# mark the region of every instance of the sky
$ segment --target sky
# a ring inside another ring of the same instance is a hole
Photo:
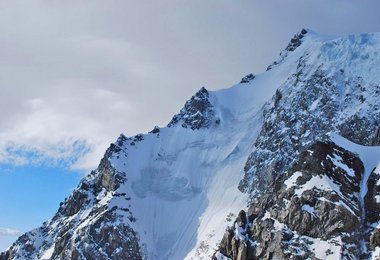
[[[364,32],[380,32],[380,1],[330,0],[280,0],[276,1],[185,0],[138,1],[124,0],[66,0],[2,0],[0,4],[0,250],[5,250],[20,234],[40,225],[54,214],[59,204],[76,186],[83,175],[96,167],[106,148],[122,133],[128,136],[149,131],[156,125],[165,126],[171,118],[195,92],[203,86],[210,90],[225,88],[239,82],[242,77],[250,73],[261,73],[275,59],[294,34],[305,28],[324,34],[343,35]]]

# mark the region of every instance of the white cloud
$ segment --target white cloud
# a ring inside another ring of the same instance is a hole
[[[72,166],[82,169],[87,169],[95,166],[111,141],[115,140],[129,120],[134,120],[130,115],[133,111],[127,102],[128,98],[108,90],[100,89],[93,89],[86,91],[75,90],[68,87],[58,93],[47,93],[43,96],[25,102],[25,114],[16,115],[8,120],[0,133],[0,163],[24,164],[29,163],[40,164],[48,161],[54,164],[62,161],[70,163],[75,158],[81,158]]]
[[[0,228],[0,236],[19,236],[23,233],[21,231],[9,228]]]
[[[110,142],[114,141],[121,132],[130,135],[150,130],[154,125],[165,125],[186,100],[204,84],[209,90],[230,86],[247,73],[262,71],[276,56],[296,31],[303,27],[308,27],[325,33],[344,34],[362,31],[380,31],[379,1],[368,1],[364,4],[353,1],[242,1],[212,0],[207,2],[200,0],[181,2],[165,0],[159,2],[131,1],[51,1],[5,0],[0,3],[0,161],[14,164],[70,162],[79,157],[72,167],[83,169],[94,168]]]

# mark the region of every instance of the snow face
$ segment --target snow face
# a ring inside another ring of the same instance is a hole
[[[242,209],[246,209],[248,195],[240,192],[237,187],[239,182],[243,175],[243,167],[259,129],[261,113],[255,109],[252,113],[231,111],[220,103],[218,93],[210,95],[217,114],[233,114],[229,121],[222,121],[219,126],[211,129],[199,129],[195,131],[184,128],[179,125],[160,129],[159,134],[151,134],[143,135],[143,140],[131,146],[127,144],[123,148],[128,156],[113,156],[112,163],[117,171],[126,172],[128,181],[116,191],[132,195],[129,203],[130,209],[137,221],[130,225],[140,234],[141,245],[146,245],[146,253],[149,259],[208,259],[214,253],[218,243],[223,235],[224,227],[230,224],[226,217],[232,212],[237,212]],[[124,203],[119,198],[113,198],[109,205],[120,205]],[[247,88],[245,95],[254,90]],[[245,121],[246,116],[250,118],[250,122]],[[235,93],[230,90],[230,96]]]

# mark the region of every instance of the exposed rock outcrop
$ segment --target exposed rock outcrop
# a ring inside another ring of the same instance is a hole
[[[241,79],[240,83],[249,83],[256,78],[255,77],[253,74],[249,74],[247,75]]]
[[[77,189],[62,203],[54,217],[40,228],[27,233],[22,236],[5,252],[0,254],[0,259],[5,260],[18,258],[25,259],[97,259],[103,260],[118,259],[142,259],[142,255],[138,236],[128,223],[134,222],[134,217],[127,207],[129,198],[124,194],[115,191],[126,181],[125,173],[116,171],[109,159],[123,152],[119,146],[112,144],[107,150],[96,171],[93,171],[83,179]],[[126,207],[108,207],[107,202],[114,196],[125,197]],[[122,135],[116,143],[120,145],[128,140]],[[39,241],[41,236],[44,236],[44,241]],[[126,211],[128,217],[124,220]],[[50,252],[47,256],[45,252]]]
[[[185,128],[189,128],[193,130],[203,128],[205,128],[209,126],[214,125],[219,123],[219,119],[216,118],[213,109],[213,107],[209,99],[209,93],[203,86],[190,100],[186,102],[184,108],[182,108],[179,114],[175,115],[171,121],[168,125],[168,127],[172,127],[181,121],[181,126]]]
[[[267,67],[267,71],[278,65],[288,56],[290,52],[292,52],[298,48],[302,43],[303,40],[302,40],[308,32],[306,29],[301,29],[301,31],[293,36],[293,37],[285,49],[280,54],[280,58]]]
[[[308,64],[305,57],[301,57],[295,74],[288,78],[288,82],[278,89],[271,102],[264,108],[264,122],[260,133],[255,143],[256,148],[249,157],[244,168],[246,173],[238,188],[243,191],[256,194],[255,190],[259,192],[263,191],[268,184],[274,181],[277,175],[287,171],[295,160],[295,156],[304,150],[309,144],[319,140],[324,140],[329,132],[338,132],[344,137],[356,143],[364,145],[377,145],[378,139],[378,125],[380,121],[379,105],[372,102],[373,98],[380,99],[379,86],[364,82],[360,77],[349,78],[343,82],[344,72],[338,71],[334,78],[327,74],[332,74],[314,65]],[[341,88],[344,84],[346,88],[344,96]],[[360,100],[360,96],[364,97],[364,103]],[[360,107],[354,111],[351,107]]]
[[[236,225],[227,230],[220,246],[220,252],[234,260],[240,255],[252,255],[252,259],[303,259],[307,258],[318,259],[318,253],[324,255],[329,252],[316,252],[323,244],[326,249],[338,247],[340,254],[334,257],[352,259],[359,258],[361,254],[359,244],[366,229],[361,220],[361,207],[359,199],[360,182],[364,170],[362,161],[354,154],[330,142],[317,142],[304,151],[286,174],[281,175],[267,187],[267,191],[253,201],[247,213],[250,221],[244,225],[249,226],[248,230],[244,230],[239,238],[240,243],[246,243],[247,247],[242,247],[240,252],[238,247],[232,247],[237,244],[233,234],[239,231]],[[371,240],[374,246],[377,242],[377,233],[373,233]],[[242,220],[243,213],[239,213],[236,224],[243,224]]]

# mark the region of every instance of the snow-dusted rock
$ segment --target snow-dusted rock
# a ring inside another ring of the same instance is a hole
[[[215,118],[213,107],[209,99],[209,92],[203,87],[188,101],[187,101],[184,107],[179,114],[175,115],[171,121],[168,125],[169,128],[181,122],[181,126],[185,128],[190,128],[193,130],[207,127],[215,124],[219,124],[219,119]]]

